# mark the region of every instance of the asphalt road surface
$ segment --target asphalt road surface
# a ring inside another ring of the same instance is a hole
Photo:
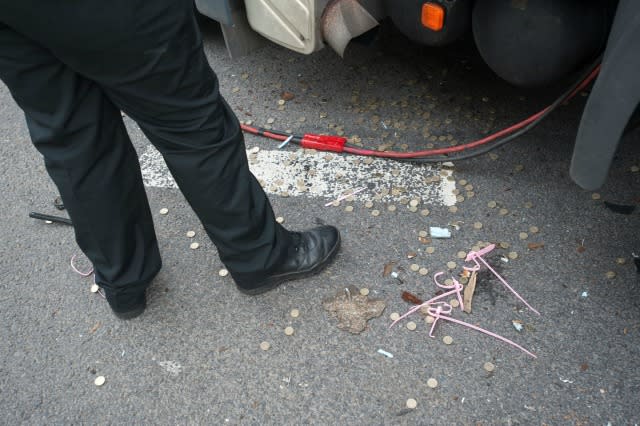
[[[317,277],[284,285],[260,297],[240,295],[229,276],[218,275],[222,266],[215,249],[156,154],[134,123],[125,118],[140,156],[164,262],[163,269],[150,288],[148,309],[141,317],[127,322],[115,319],[102,296],[90,292],[92,278],[80,276],[69,267],[71,256],[80,254],[70,227],[29,219],[29,211],[63,215],[52,206],[57,193],[46,174],[40,156],[30,144],[24,120],[5,86],[0,85],[0,148],[2,204],[0,271],[0,413],[3,424],[196,424],[635,424],[639,423],[640,287],[632,253],[640,248],[638,211],[628,215],[614,212],[604,203],[639,204],[640,131],[631,131],[621,145],[607,184],[596,193],[581,190],[568,176],[570,157],[584,96],[559,109],[531,133],[497,151],[445,168],[305,152],[251,136],[245,138],[254,172],[263,181],[276,212],[290,229],[303,229],[322,222],[340,226],[344,245],[334,264]],[[206,52],[221,81],[221,90],[242,120],[297,132],[336,132],[375,149],[416,149],[468,141],[521,120],[551,102],[564,86],[532,91],[514,89],[495,77],[467,44],[441,50],[417,47],[390,33],[370,46],[352,45],[343,61],[328,49],[305,57],[270,44],[251,56],[229,60],[216,24],[204,23]],[[537,355],[536,359],[502,341],[442,318],[433,331],[419,312],[390,329],[391,313],[404,313],[412,306],[400,298],[404,290],[426,299],[437,294],[433,273],[458,277],[465,263],[458,255],[494,242],[499,247],[487,256],[510,285],[541,315],[533,313],[490,274],[480,273],[470,314],[455,308],[450,317],[497,333]],[[370,320],[359,335],[342,329],[323,307],[323,300],[344,292],[349,287],[355,304],[360,288],[387,305],[381,316]],[[451,239],[421,238],[431,225],[451,229]],[[324,206],[344,192],[364,186],[365,190],[336,206]],[[98,375],[106,378],[102,387],[93,384]],[[415,399],[415,409],[407,408],[407,400]]]

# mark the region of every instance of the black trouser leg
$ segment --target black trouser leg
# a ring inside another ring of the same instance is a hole
[[[124,127],[119,110],[106,96],[100,86],[76,73],[47,50],[0,23],[0,77],[8,86],[15,100],[24,111],[33,143],[43,156],[48,172],[58,188],[73,222],[78,244],[95,266],[97,282],[114,295],[114,303],[127,303],[130,295],[140,294],[159,270],[161,263],[152,221],[136,155]]]
[[[244,143],[237,119],[219,94],[217,79],[207,62],[190,1],[173,1],[138,2],[132,0],[133,6],[119,4],[112,9],[114,22],[124,16],[130,23],[128,31],[114,31],[119,41],[110,45],[101,40],[103,47],[96,49],[80,34],[71,40],[81,45],[65,46],[65,37],[57,37],[52,49],[54,55],[82,75],[95,82],[112,102],[136,121],[164,157],[177,183],[203,224],[209,236],[218,248],[222,260],[235,278],[249,285],[253,279],[259,280],[278,266],[285,257],[290,238],[288,232],[277,224],[267,197],[248,168]],[[73,23],[64,23],[64,13],[57,12],[62,22],[58,31],[74,31]],[[100,25],[108,19],[102,15]],[[32,29],[39,36],[41,29]]]

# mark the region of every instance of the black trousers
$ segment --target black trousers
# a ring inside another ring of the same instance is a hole
[[[120,110],[136,121],[149,139],[162,154],[178,185],[218,249],[220,257],[235,278],[245,284],[264,276],[280,264],[285,256],[290,236],[276,221],[269,201],[248,167],[243,137],[236,117],[219,93],[217,78],[206,60],[191,0],[118,0],[107,2],[95,0],[53,2],[45,0],[0,0],[0,76],[25,114],[32,141],[43,156],[49,174],[57,186],[73,223],[78,244],[94,265],[97,283],[124,301],[144,290],[161,267],[159,251],[137,157],[122,121]]]

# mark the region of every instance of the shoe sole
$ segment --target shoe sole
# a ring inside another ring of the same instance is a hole
[[[243,288],[237,285],[236,285],[239,291],[247,295],[253,295],[251,296],[259,295],[274,289],[283,283],[288,281],[306,278],[315,275],[329,265],[339,250],[341,243],[341,237],[339,234],[337,241],[332,250],[314,267],[308,270],[292,272],[287,274],[278,275],[270,278],[266,283],[258,287],[249,289]]]

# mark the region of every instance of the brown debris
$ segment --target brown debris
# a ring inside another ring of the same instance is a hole
[[[464,290],[463,297],[464,306],[464,310],[467,314],[472,312],[472,301],[475,290],[476,283],[477,279],[477,274],[474,270],[471,275],[468,283]]]
[[[403,291],[401,296],[404,301],[415,305],[421,305],[424,301],[415,295],[407,291]]]
[[[94,333],[101,325],[101,322],[97,322],[89,331],[90,333]]]
[[[544,247],[544,243],[535,243],[531,242],[530,244],[529,242],[527,246],[529,250],[536,250]]]
[[[396,262],[390,262],[386,264],[385,263],[382,276],[385,277],[389,276],[393,270],[394,266],[395,266]]]
[[[295,96],[293,93],[286,91],[284,91],[281,95],[281,99],[286,100],[284,101],[289,101],[295,98]]]
[[[386,307],[386,303],[382,300],[378,299],[370,299],[366,296],[361,295],[356,287],[351,286],[339,292],[334,297],[327,299],[323,302],[323,307],[330,315],[338,320],[338,328],[354,334],[360,334],[366,327],[367,321],[372,318],[379,317]]]

